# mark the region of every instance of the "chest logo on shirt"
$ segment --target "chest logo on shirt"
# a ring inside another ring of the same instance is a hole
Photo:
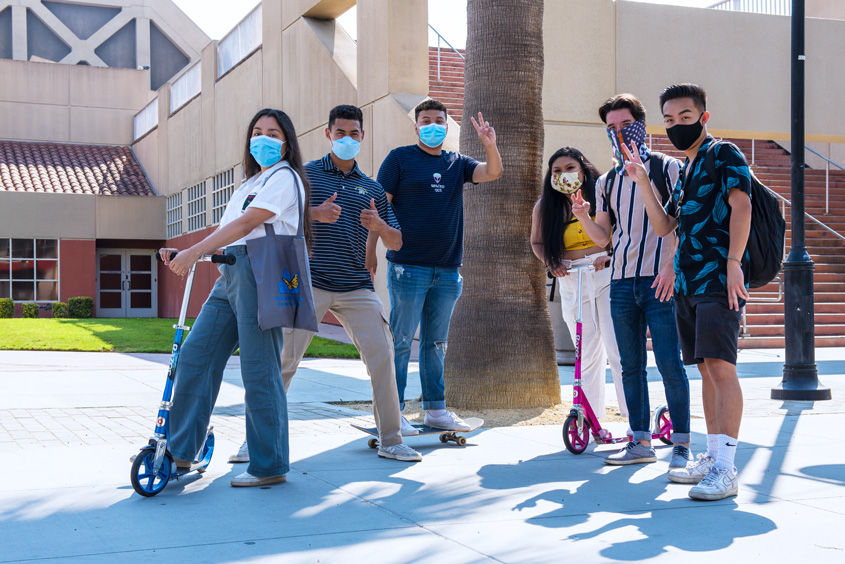
[[[256,196],[256,194],[249,194],[243,204],[242,211],[247,210],[245,209],[249,206]]]
[[[360,195],[365,196],[369,193],[368,192],[365,188],[359,186],[354,188]]]
[[[438,193],[442,193],[445,186],[440,183],[442,177],[440,173],[434,173],[433,175],[434,183],[430,186]]]

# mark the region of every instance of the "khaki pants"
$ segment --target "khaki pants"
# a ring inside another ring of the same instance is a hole
[[[312,288],[317,319],[321,320],[329,310],[338,319],[358,349],[370,377],[373,394],[373,411],[381,445],[390,446],[402,443],[401,420],[395,374],[393,337],[388,322],[383,313],[383,306],[377,294],[372,290],[364,289],[348,292],[330,292]],[[314,335],[312,331],[283,329],[282,378],[287,391],[299,364]]]

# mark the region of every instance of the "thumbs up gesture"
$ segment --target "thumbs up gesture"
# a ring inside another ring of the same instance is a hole
[[[360,220],[361,225],[373,232],[377,233],[381,233],[386,226],[386,223],[382,220],[376,207],[374,199],[371,199],[369,208],[365,208],[361,211]]]
[[[334,203],[337,197],[337,191],[330,198],[326,199],[323,203],[318,206],[312,207],[311,211],[312,219],[324,223],[334,223],[339,219],[342,207]]]

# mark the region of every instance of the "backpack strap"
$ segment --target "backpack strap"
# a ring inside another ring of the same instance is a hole
[[[617,172],[615,168],[612,168],[607,174],[604,189],[604,196],[607,204],[611,225],[611,230],[616,223],[616,219],[611,202],[611,192],[616,178]]]
[[[661,202],[664,207],[671,197],[671,190],[668,184],[667,178],[664,172],[664,168],[671,157],[659,152],[651,152],[650,157],[649,177],[653,184],[657,187],[661,197]]]

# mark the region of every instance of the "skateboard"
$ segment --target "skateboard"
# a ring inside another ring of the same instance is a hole
[[[475,431],[483,425],[484,421],[479,418],[469,418],[464,420],[471,428],[467,431],[452,431],[431,427],[423,424],[413,423],[411,424],[419,431],[418,435],[440,434],[440,442],[444,443],[453,442],[460,446],[466,446],[466,437],[458,435],[458,433],[467,433]],[[378,435],[378,431],[376,427],[369,428],[354,424],[350,426],[375,437],[369,439],[367,443],[369,447],[374,449],[379,446]]]

